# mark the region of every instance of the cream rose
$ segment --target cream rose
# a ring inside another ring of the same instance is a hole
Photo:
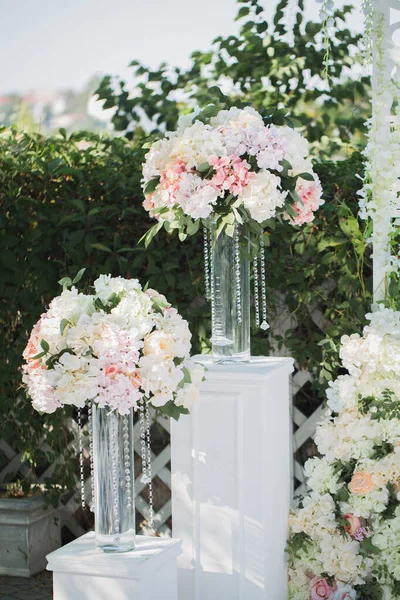
[[[144,345],[143,352],[145,356],[154,355],[162,359],[167,360],[171,360],[175,355],[176,343],[172,336],[162,331],[156,331],[153,332],[146,337],[144,341]]]

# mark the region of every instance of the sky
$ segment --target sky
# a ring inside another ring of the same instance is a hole
[[[21,93],[36,89],[80,89],[94,73],[129,76],[128,63],[135,58],[155,68],[163,60],[175,65],[187,66],[190,53],[195,49],[207,50],[213,37],[237,32],[238,25],[233,21],[239,5],[234,0],[0,0],[0,12],[2,23],[2,31],[0,37],[0,94],[14,92]],[[307,15],[318,20],[318,5],[316,0],[306,0]],[[362,0],[355,0],[356,11],[351,21],[352,26],[361,29],[362,19],[359,8]],[[261,0],[270,16],[276,3],[274,0]],[[339,6],[344,3],[340,0],[334,0]]]

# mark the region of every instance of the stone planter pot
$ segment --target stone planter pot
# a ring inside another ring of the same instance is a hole
[[[46,568],[46,555],[61,546],[61,527],[59,511],[50,506],[46,509],[42,498],[37,496],[26,498],[20,498],[0,499],[0,575],[27,577],[32,576]]]

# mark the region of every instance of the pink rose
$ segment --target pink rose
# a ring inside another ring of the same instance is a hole
[[[315,576],[310,583],[310,600],[331,600],[332,593],[337,590],[337,586],[335,581],[332,588],[328,583],[327,580],[321,577]]]
[[[343,519],[344,519],[348,522],[344,527],[345,531],[351,536],[353,537],[357,530],[361,527],[361,523],[360,518],[350,513],[348,513],[343,515]]]

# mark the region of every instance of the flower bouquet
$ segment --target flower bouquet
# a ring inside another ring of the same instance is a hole
[[[251,107],[220,110],[214,106],[208,106],[204,111],[181,117],[177,131],[166,135],[150,145],[143,168],[144,207],[158,221],[145,235],[146,245],[163,226],[168,232],[176,230],[181,240],[197,232],[201,223],[204,227],[206,292],[212,302],[213,340],[214,350],[225,358],[234,355],[247,361],[249,354],[249,257],[254,256],[256,324],[267,330],[264,246],[264,228],[274,225],[274,219],[285,219],[295,226],[313,221],[315,211],[323,203],[321,186],[317,175],[313,172],[307,140],[288,125],[274,125],[273,120],[284,121],[283,110],[264,118]],[[234,324],[241,326],[236,332]]]
[[[167,301],[165,297],[154,290],[143,291],[138,281],[103,275],[94,282],[94,294],[79,293],[69,278],[62,280],[65,288],[61,295],[55,298],[34,327],[24,354],[25,361],[23,378],[35,409],[41,412],[50,413],[65,405],[73,405],[79,408],[78,421],[82,420],[81,409],[88,404],[88,425],[92,455],[93,500],[96,514],[96,538],[98,546],[109,551],[119,551],[132,548],[134,544],[133,441],[133,411],[138,411],[140,420],[143,482],[149,484],[150,508],[150,525],[152,521],[151,459],[150,444],[150,406],[162,415],[178,419],[181,414],[187,414],[198,396],[200,384],[204,376],[204,367],[189,360],[191,334],[187,323]],[[84,493],[82,436],[80,432],[81,484]]]

